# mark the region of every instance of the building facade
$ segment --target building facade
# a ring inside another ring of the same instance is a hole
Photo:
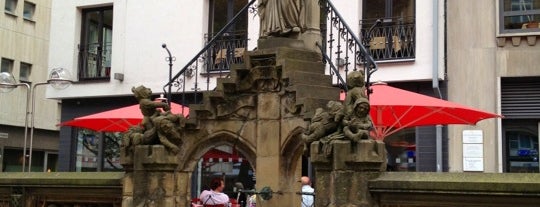
[[[505,118],[482,121],[478,125],[483,133],[483,171],[490,172],[539,172],[538,161],[538,133],[540,120],[539,101],[539,91],[540,70],[538,69],[540,52],[537,40],[540,34],[537,21],[540,21],[540,1],[534,0],[482,0],[480,1],[447,1],[447,66],[449,99],[468,105],[476,106],[485,110],[502,114]],[[466,154],[464,147],[467,143],[461,138],[464,130],[474,129],[468,126],[449,126],[449,151],[455,154]],[[451,156],[450,163],[450,171],[462,171],[467,165],[467,161],[458,156]]]
[[[45,82],[51,69],[48,64],[51,5],[51,0],[1,0],[0,5],[4,6],[0,18],[0,48],[1,72],[7,72],[13,75],[17,83],[27,83],[29,87],[20,86],[7,93],[0,93],[0,164],[2,171],[12,171],[21,172],[24,161],[26,170],[42,172],[49,170],[56,171],[59,136],[57,124],[60,120],[60,100],[45,99],[46,86],[35,86],[34,97],[30,97],[31,91],[35,84]],[[32,164],[28,166],[30,150],[32,144]],[[31,98],[35,101],[34,111],[31,110]],[[34,137],[30,132],[30,128],[34,128]],[[25,121],[28,129],[25,136]],[[31,125],[32,117],[35,124]],[[23,158],[26,153],[27,157]]]
[[[149,3],[118,1],[91,0],[82,2],[52,2],[51,35],[49,65],[57,65],[71,69],[75,83],[70,87],[61,91],[47,90],[47,97],[62,100],[62,122],[80,116],[137,103],[131,92],[132,87],[142,85],[151,88],[156,97],[167,92],[165,85],[169,80],[169,72],[174,75],[185,68],[190,72],[173,87],[172,102],[184,104],[201,102],[200,92],[214,89],[217,77],[226,77],[231,63],[242,63],[242,51],[256,49],[259,32],[259,18],[256,11],[258,1],[247,10],[231,28],[226,39],[220,39],[222,43],[214,44],[204,58],[195,56],[205,45],[248,1],[244,0],[214,0],[196,1],[168,0]],[[350,28],[362,39],[371,38],[365,45],[378,63],[378,71],[371,76],[371,81],[382,81],[394,86],[435,97],[446,98],[444,15],[445,9],[444,1],[414,1],[379,0],[375,1],[332,2]],[[446,127],[427,126],[403,130],[387,139],[387,145],[392,147],[389,162],[393,170],[412,171],[448,171],[448,152]],[[116,158],[106,156],[106,152],[92,154],[88,143],[92,143],[93,148],[99,149],[99,145],[105,146],[108,140],[118,140],[117,135],[100,134],[64,126],[60,130],[59,171],[114,170],[118,168],[106,163],[115,162]],[[165,43],[173,58],[173,66],[169,68],[168,53],[161,45]],[[188,67],[183,67],[195,57],[196,62]]]

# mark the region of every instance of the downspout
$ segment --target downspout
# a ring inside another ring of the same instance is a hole
[[[442,99],[442,95],[439,86],[438,74],[439,72],[438,67],[439,69],[439,8],[439,0],[435,0],[433,3],[433,36],[432,43],[433,41],[432,72],[432,87],[435,93],[438,97]],[[442,125],[436,125],[436,172],[442,172],[443,164],[442,139]]]

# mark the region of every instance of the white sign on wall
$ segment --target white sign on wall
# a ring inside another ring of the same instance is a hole
[[[462,132],[463,150],[463,171],[484,171],[483,156],[483,130],[465,130]]]

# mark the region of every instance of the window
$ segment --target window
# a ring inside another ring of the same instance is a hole
[[[13,14],[15,14],[16,9],[17,5],[17,0],[6,0],[5,3],[5,12]]]
[[[23,18],[27,20],[33,20],[33,18],[35,10],[35,4],[30,2],[25,1],[24,4],[23,14]]]
[[[239,64],[243,63],[243,55],[247,46],[248,12],[245,12],[243,15],[239,16],[235,23],[230,28],[228,32],[221,37],[219,37],[209,49],[211,58],[208,59],[207,68],[206,72],[229,71],[231,64]],[[248,2],[247,0],[238,0],[234,1],[222,0],[211,0],[209,7],[209,24],[208,33],[206,37],[208,41],[227,24]]]
[[[2,58],[0,72],[5,72],[12,73],[13,69],[13,65],[14,61],[10,59]]]
[[[500,32],[503,33],[531,32],[536,32],[540,31],[538,24],[540,20],[540,0],[500,0],[499,4],[500,12]]]
[[[415,0],[364,0],[363,5],[362,20],[360,21],[362,40],[368,40],[364,43],[369,46],[371,54],[376,61],[393,60],[410,60],[415,58]],[[374,24],[379,19],[383,19],[382,23],[371,29]]]
[[[19,80],[22,81],[26,82],[30,82],[30,77],[32,65],[30,64],[21,62],[20,65]]]
[[[120,165],[120,149],[122,137],[122,133],[114,132],[116,133],[105,133],[97,132],[85,129],[78,130],[77,144],[76,171],[79,172],[122,171],[123,169],[122,165]]]
[[[112,45],[113,19],[113,7],[99,7],[101,8],[86,9],[82,11],[82,22],[81,43],[79,46],[79,80],[100,80],[98,79],[110,80]]]

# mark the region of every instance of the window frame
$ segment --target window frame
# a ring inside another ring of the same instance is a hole
[[[512,11],[504,11],[504,0],[498,0],[496,7],[497,14],[498,16],[496,25],[497,31],[497,37],[512,36],[518,36],[536,34],[540,34],[540,28],[512,29],[505,29],[504,25],[505,21],[504,22],[505,17],[516,16],[520,16],[533,15],[540,16],[540,9],[531,10],[527,11],[528,10]],[[533,1],[535,0],[530,0]]]
[[[19,80],[20,82],[31,83],[30,78],[32,70],[32,64],[23,62],[20,62],[19,71]],[[25,75],[23,75],[23,71],[26,70],[22,68],[26,66],[29,66],[27,67],[27,74]]]
[[[23,19],[25,20],[34,21],[34,18],[36,10],[36,4],[32,2],[28,1],[24,1],[23,12]],[[29,17],[27,17],[26,12],[28,7],[26,6],[31,6],[31,16]]]
[[[8,14],[15,15],[16,15],[17,5],[18,7],[18,0],[5,0],[4,8],[4,12]],[[8,3],[12,3],[10,5],[11,8],[8,7]]]
[[[7,72],[11,74],[13,73],[14,61],[13,59],[5,58],[1,58],[0,63],[0,72]],[[4,63],[7,62],[9,63],[7,71],[6,69],[5,71],[5,67]]]
[[[81,35],[79,47],[78,74],[79,81],[110,81],[110,76],[112,51],[112,44],[113,22],[109,25],[104,25],[104,18],[105,12],[110,11],[114,17],[114,9],[112,5],[105,6],[85,9],[81,10]],[[94,24],[97,28],[97,43],[89,43],[89,37],[88,33],[90,29],[90,24]],[[88,14],[94,12],[99,12],[100,18],[98,22],[92,20],[88,18]],[[103,29],[109,29],[111,36],[107,35],[104,36]],[[88,66],[89,62],[87,61],[94,59],[94,65]],[[91,48],[90,44],[94,44],[95,51]],[[108,37],[110,40],[110,44],[106,43]],[[103,54],[103,52],[110,53],[108,56]],[[100,72],[105,68],[104,75]]]

